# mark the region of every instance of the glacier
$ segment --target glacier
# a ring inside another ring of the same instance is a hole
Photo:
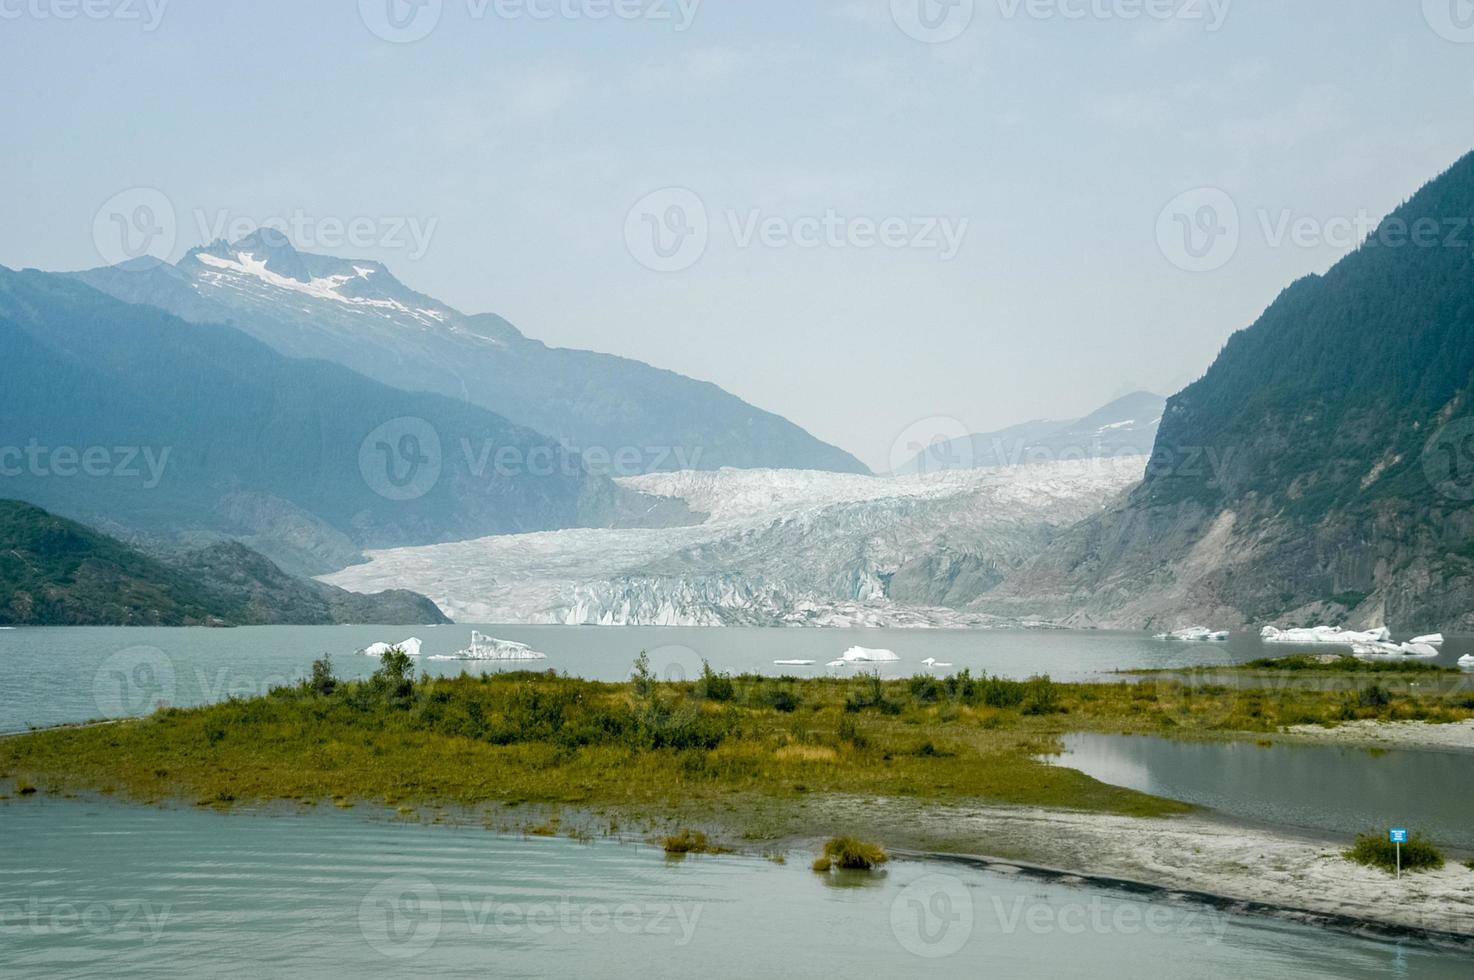
[[[1142,479],[1147,458],[1135,456],[1045,463],[914,476],[868,476],[815,471],[731,469],[658,473],[621,479],[617,482],[652,497],[677,499],[706,518],[691,527],[572,529],[369,552],[368,561],[319,578],[323,581],[361,593],[404,587],[428,595],[458,622],[521,625],[944,627],[1001,625],[1010,621],[961,608],[919,606],[893,601],[887,593],[888,578],[909,561],[940,553],[979,556],[1003,569],[1016,568],[1037,554],[1057,530],[1075,524]]]

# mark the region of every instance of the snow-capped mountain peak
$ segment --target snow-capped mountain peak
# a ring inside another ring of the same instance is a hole
[[[180,269],[188,275],[201,295],[207,297],[218,290],[233,291],[237,302],[245,296],[266,303],[282,302],[284,293],[296,295],[287,299],[311,303],[303,311],[334,315],[332,306],[319,307],[315,304],[334,304],[344,308],[336,312],[377,315],[407,329],[452,328],[463,318],[459,312],[406,287],[380,263],[371,260],[345,259],[300,252],[280,233],[265,228],[233,244],[220,240],[190,251],[180,263]]]

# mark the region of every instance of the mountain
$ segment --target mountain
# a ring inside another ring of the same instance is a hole
[[[869,470],[851,455],[816,439],[783,418],[755,408],[717,387],[628,359],[592,352],[552,348],[526,337],[502,318],[489,314],[469,316],[403,285],[381,263],[301,253],[278,233],[266,229],[233,244],[219,242],[191,251],[175,266],[147,260],[75,274],[86,283],[127,302],[156,306],[193,323],[229,323],[288,356],[330,360],[386,384],[469,401],[585,454],[597,471],[620,475],[667,470],[774,467],[865,473]]]
[[[1082,460],[904,478],[793,471],[732,470],[652,474],[623,480],[629,490],[677,501],[706,517],[702,523],[679,528],[593,529],[519,535],[372,553],[369,562],[323,577],[334,584],[355,590],[405,586],[426,593],[459,620],[510,623],[699,626],[966,626],[990,621],[956,608],[1028,563],[1062,530],[1086,518],[1140,478],[1146,458]],[[943,566],[957,573],[941,585]]]
[[[0,625],[149,625],[158,626],[279,624],[312,625],[344,623],[435,624],[448,622],[438,608],[424,597],[405,592],[360,595],[289,576],[262,557],[238,545],[225,545],[181,556],[176,562],[151,556],[83,526],[19,501],[0,500]]]
[[[1474,157],[1471,153],[1389,216],[1362,246],[1325,273],[1291,284],[1253,325],[1232,337],[1204,377],[1170,400],[1145,481],[1119,505],[1071,530],[1032,566],[988,597],[985,609],[1035,611],[1084,624],[1165,627],[1204,622],[1226,628],[1265,623],[1379,625],[1422,632],[1474,628],[1474,281]]]
[[[641,508],[607,478],[588,474],[580,459],[538,434],[470,404],[436,395],[403,391],[365,379],[338,365],[287,358],[241,332],[223,326],[193,325],[151,307],[122,303],[68,277],[0,269],[0,448],[0,492],[109,530],[174,535],[194,531],[245,537],[288,570],[326,571],[354,558],[361,547],[388,547],[611,522]]]
[[[1061,460],[1148,455],[1153,447],[1166,403],[1160,396],[1147,392],[1137,392],[1115,400],[1083,418],[1065,421],[1032,421],[990,433],[976,434],[960,439],[937,442],[923,450],[897,473],[904,475],[938,472],[949,470],[998,467]]]

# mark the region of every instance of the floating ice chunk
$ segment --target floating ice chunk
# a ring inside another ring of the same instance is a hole
[[[1168,633],[1158,634],[1155,638],[1161,640],[1196,641],[1226,641],[1230,635],[1229,631],[1212,631],[1208,627],[1196,626],[1178,630]]]
[[[362,655],[377,658],[381,658],[391,650],[396,648],[413,658],[418,658],[421,654],[422,640],[413,637],[398,643],[386,643],[382,642],[373,644],[360,651]]]
[[[950,668],[954,666],[952,663],[947,663],[936,660],[936,658],[928,658],[922,661],[922,663],[929,668]]]
[[[532,650],[528,645],[487,636],[477,631],[473,631],[470,647],[455,654],[456,660],[515,662],[538,661],[548,659],[546,654]]]
[[[1474,669],[1474,655],[1465,655],[1458,660],[1458,665],[1463,668],[1470,669]]]
[[[843,660],[850,663],[867,663],[898,662],[901,658],[892,651],[884,649],[871,649],[855,646],[846,651],[842,656]]]
[[[1445,636],[1441,633],[1427,635],[1413,638],[1409,643],[1416,644],[1424,644],[1432,646],[1439,646],[1445,643]]]
[[[1262,639],[1268,643],[1312,645],[1317,644],[1331,644],[1353,646],[1357,644],[1385,644],[1391,641],[1391,633],[1385,626],[1369,631],[1346,630],[1339,627],[1318,627],[1281,630],[1272,626],[1265,626],[1261,632]]]
[[[1377,642],[1357,642],[1352,645],[1354,655],[1364,658],[1409,659],[1426,659],[1439,657],[1439,651],[1431,645],[1410,643],[1401,644]]]
[[[812,660],[776,660],[772,662],[778,666],[813,666],[816,662]]]
[[[848,666],[848,662],[842,659],[831,661],[825,665],[830,668],[840,668]],[[1468,658],[1473,662],[1474,658]]]

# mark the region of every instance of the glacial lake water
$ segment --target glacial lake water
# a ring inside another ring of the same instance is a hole
[[[1279,825],[1348,834],[1398,826],[1414,829],[1442,844],[1474,851],[1474,753],[1367,749],[1274,742],[1266,747],[1252,742],[1185,742],[1153,737],[1078,733],[1064,736],[1065,753],[1051,762],[1081,771],[1103,782],[1202,805],[1226,814]]]
[[[670,861],[652,847],[501,836],[476,828],[390,823],[356,811],[274,815],[155,809],[114,803],[35,799],[0,802],[0,976],[33,978],[259,976],[731,977],[1142,978],[1467,978],[1474,966],[1469,953],[1366,940],[1268,918],[1234,915],[1199,906],[919,862],[893,862],[883,874],[861,877],[816,876],[801,852],[782,863],[744,855]]]
[[[272,686],[304,678],[313,659],[331,654],[340,677],[367,676],[378,662],[354,653],[377,641],[396,642],[415,635],[424,641],[422,668],[435,676],[508,666],[432,660],[468,646],[472,625],[431,628],[355,626],[329,627],[255,627],[232,629],[103,628],[28,628],[0,631],[0,732],[142,713],[162,702],[183,706],[262,694]],[[1298,648],[1266,646],[1254,635],[1239,635],[1224,643],[1164,642],[1142,633],[1045,630],[930,630],[481,626],[488,635],[528,643],[549,659],[521,666],[604,680],[624,680],[639,653],[648,652],[655,672],[667,679],[696,677],[704,659],[721,671],[818,676],[826,672],[824,665],[855,645],[895,650],[902,662],[880,668],[885,676],[907,676],[927,670],[921,662],[929,657],[950,665],[938,674],[966,668],[1019,679],[1043,672],[1061,680],[1101,679],[1118,670],[1216,665],[1296,652]],[[1474,638],[1450,638],[1439,661],[1451,664],[1474,649]],[[814,666],[777,666],[775,660],[813,660]]]

